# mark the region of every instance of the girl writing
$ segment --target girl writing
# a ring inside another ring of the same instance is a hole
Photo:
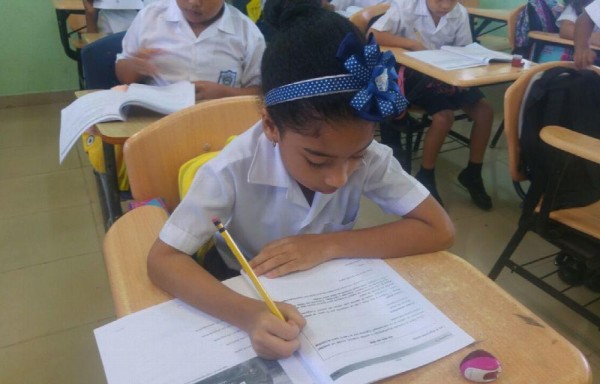
[[[216,233],[211,218],[220,217],[257,274],[274,277],[310,268],[331,259],[361,257],[389,258],[435,251],[449,247],[453,240],[453,226],[445,212],[421,184],[404,172],[389,148],[374,141],[373,133],[380,120],[400,114],[407,102],[399,91],[392,53],[382,54],[373,40],[368,42],[346,18],[314,5],[285,1],[268,1],[265,16],[278,31],[266,49],[261,68],[264,103],[261,121],[233,141],[199,170],[189,191],[163,228],[149,255],[148,269],[151,280],[169,293],[247,332],[258,355],[272,359],[290,356],[299,346],[298,335],[305,323],[304,317],[292,306],[284,303],[277,304],[287,321],[278,320],[263,302],[244,297],[230,290],[213,276],[216,257],[226,269],[239,271],[239,267],[221,239],[216,239],[218,253],[208,253],[204,269],[189,256]],[[386,212],[402,216],[398,221],[353,231],[362,195],[373,200]]]

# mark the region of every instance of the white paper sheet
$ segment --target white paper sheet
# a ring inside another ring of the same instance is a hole
[[[305,337],[300,354],[315,372],[324,373],[320,381],[335,379],[336,383],[361,383],[370,382],[413,369],[436,360],[470,344],[475,341],[451,321],[383,261],[374,259],[342,259],[326,263],[310,270],[275,279],[261,278],[264,286],[276,300],[294,304],[308,321],[302,333]]]

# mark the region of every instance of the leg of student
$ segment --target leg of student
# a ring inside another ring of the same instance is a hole
[[[421,168],[415,176],[431,193],[434,198],[441,204],[443,204],[436,187],[434,170],[438,155],[446,137],[451,128],[454,121],[454,112],[451,110],[442,110],[431,115],[432,122],[424,138],[424,144],[422,164]]]
[[[490,104],[484,99],[480,99],[476,103],[463,106],[463,110],[473,121],[470,138],[470,143],[469,164],[459,175],[458,180],[469,192],[474,203],[481,209],[488,210],[492,208],[492,202],[490,197],[485,190],[481,174],[481,169],[486,149],[491,133],[493,118],[493,110]]]

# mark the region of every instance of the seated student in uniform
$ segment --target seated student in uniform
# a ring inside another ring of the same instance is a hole
[[[575,48],[574,61],[577,68],[584,68],[593,64],[597,59],[595,51],[591,49],[590,45],[593,34],[594,28],[600,27],[600,0],[595,0],[588,5],[587,5],[581,15],[577,19],[575,27]]]
[[[98,33],[98,32],[110,34],[120,32],[127,30],[140,9],[98,9],[94,7],[94,0],[82,0],[84,5],[86,20],[86,31],[90,33]],[[148,4],[150,0],[145,0]]]
[[[559,28],[559,33],[560,37],[565,39],[574,40],[575,34],[575,24],[578,17],[583,11],[586,6],[591,3],[591,0],[571,0],[566,2],[567,5],[563,11],[557,19],[557,25]],[[600,29],[598,26],[594,26],[590,41],[592,45],[600,46]]]
[[[200,168],[187,194],[167,221],[148,256],[148,275],[157,286],[206,312],[247,332],[257,353],[263,357],[273,359],[289,356],[299,347],[298,335],[306,321],[293,305],[277,303],[287,321],[282,321],[270,312],[264,302],[244,297],[229,289],[216,278],[239,274],[240,267],[223,242],[217,240],[218,253],[209,252],[202,267],[190,257],[217,232],[210,218],[216,216],[221,219],[257,274],[274,277],[310,268],[333,258],[386,258],[420,254],[448,248],[453,240],[453,226],[447,214],[420,183],[403,171],[390,148],[373,140],[378,121],[401,114],[407,104],[396,82],[395,61],[383,58],[375,42],[365,49],[365,37],[343,16],[302,0],[268,0],[265,10],[266,19],[277,30],[265,51],[261,69],[264,98],[261,121],[231,142],[215,157]],[[353,231],[362,195],[372,200],[386,212],[400,216],[397,221]],[[374,67],[382,70],[372,75]]]
[[[156,85],[167,84],[185,80],[193,82],[196,88],[196,100],[213,99],[231,96],[254,94],[258,93],[260,82],[260,64],[265,45],[262,34],[253,22],[234,7],[221,0],[161,0],[145,7],[139,12],[123,39],[123,52],[117,56],[116,71],[118,79],[123,83],[143,82]]]
[[[474,121],[470,136],[470,146],[469,161],[466,167],[458,176],[458,180],[468,191],[474,203],[481,209],[488,210],[492,208],[492,201],[485,189],[481,175],[482,165],[493,122],[493,111],[491,105],[486,101],[482,92],[476,88],[460,88],[451,86],[429,78],[410,68],[404,68],[404,86],[409,102],[425,109],[432,119],[432,123],[425,136],[422,165],[415,177],[424,184],[438,201],[443,202],[437,190],[435,178],[435,165],[439,151],[454,122],[454,110],[461,109]],[[463,46],[472,42],[467,10],[456,0],[394,0],[389,10],[375,22],[370,30],[382,46],[396,46],[412,51],[428,49],[438,49],[443,45]]]

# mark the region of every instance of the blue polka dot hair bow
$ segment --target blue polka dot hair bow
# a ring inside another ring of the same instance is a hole
[[[366,45],[362,44],[354,33],[349,33],[341,43],[337,53],[337,58],[343,61],[348,74],[336,75],[304,80],[275,88],[266,93],[264,100],[267,107],[286,102],[313,97],[339,93],[356,92],[350,103],[361,118],[371,121],[379,121],[399,115],[406,109],[408,102],[401,92],[397,82],[398,76],[395,70],[395,58],[391,52],[381,53],[372,33]]]
[[[406,109],[408,102],[401,92],[398,83],[398,77],[395,67],[396,62],[392,52],[388,51],[381,53],[372,33],[366,45],[361,44],[354,34],[348,34],[342,42],[337,54],[338,58],[345,60],[344,66],[363,86],[351,100],[351,104],[362,118],[371,121],[380,121],[386,118],[399,115]]]

